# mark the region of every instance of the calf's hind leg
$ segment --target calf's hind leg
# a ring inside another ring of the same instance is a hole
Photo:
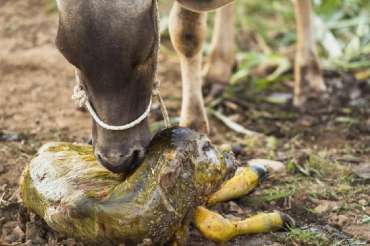
[[[311,0],[292,0],[294,5],[296,19],[297,39],[297,47],[295,63],[295,73],[294,96],[294,105],[301,108],[311,93],[321,93],[326,91],[326,87],[324,81],[321,70],[315,50],[315,43],[312,24],[312,7]]]
[[[208,120],[204,106],[204,101],[202,93],[202,76],[201,72],[202,68],[202,47],[206,37],[207,25],[207,14],[203,12],[194,12],[183,7],[179,3],[175,2],[170,14],[170,23],[169,30],[172,43],[180,58],[181,65],[182,85],[182,107],[181,111],[180,126],[189,127],[193,129],[207,133],[209,132],[209,125]]]

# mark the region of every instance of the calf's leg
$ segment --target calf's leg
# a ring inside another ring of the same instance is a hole
[[[232,220],[225,218],[219,214],[204,207],[197,207],[193,219],[195,225],[202,234],[208,239],[219,242],[225,242],[237,236],[242,235],[260,233],[273,231],[288,226],[294,225],[294,220],[286,214],[278,212],[266,213],[260,213],[251,217],[238,221]],[[252,190],[260,183],[263,178],[267,176],[267,169],[261,165],[255,165],[253,166],[240,168],[234,177],[224,183],[220,190],[209,197],[208,205],[212,205],[221,202],[227,201],[238,198],[248,194]]]
[[[227,201],[239,198],[247,194],[257,187],[257,186],[266,175],[267,177],[267,170],[262,166],[254,166],[250,167],[248,166],[246,167],[239,168],[235,176],[225,182],[219,190],[211,195],[208,200],[208,205],[213,205],[218,203]]]
[[[209,133],[209,125],[208,120],[204,106],[204,101],[202,93],[202,76],[201,72],[202,68],[202,47],[206,37],[207,25],[207,14],[203,12],[194,12],[183,7],[179,3],[175,2],[170,14],[170,23],[169,30],[172,43],[180,58],[181,65],[182,85],[182,103],[180,123],[181,126],[188,127],[205,133]]]
[[[235,4],[231,3],[217,10],[214,29],[212,41],[210,51],[207,62],[203,71],[205,79],[210,82],[214,82],[226,85],[228,83],[232,74],[232,71],[235,61]]]
[[[271,232],[275,230],[281,229],[285,224],[285,214],[277,212],[267,213],[261,213],[246,219],[239,221],[232,220],[224,218],[223,216],[204,207],[197,207],[195,213],[194,222],[199,231],[208,239],[219,242],[225,242],[230,240],[237,236],[242,235],[254,234],[258,233]]]
[[[304,106],[304,104],[311,92],[325,92],[326,88],[319,63],[315,51],[315,43],[312,24],[312,7],[311,0],[292,0],[294,5],[296,19],[297,39],[297,47],[295,63],[295,73],[294,96],[294,105],[298,107]]]

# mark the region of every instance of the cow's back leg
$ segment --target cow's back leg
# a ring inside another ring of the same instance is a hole
[[[183,86],[182,91],[182,104],[180,125],[204,132],[209,132],[209,125],[204,105],[204,100],[202,94],[202,76],[201,72],[202,68],[202,47],[206,36],[207,22],[207,14],[203,12],[193,12],[184,8],[179,3],[175,2],[171,11],[170,18],[170,34],[172,43],[180,58],[182,79]]]
[[[298,107],[304,106],[304,104],[308,97],[313,93],[321,93],[326,91],[326,87],[323,78],[322,73],[316,54],[315,47],[315,43],[312,24],[312,7],[311,0],[292,0],[294,5],[296,19],[297,39],[297,48],[295,62],[295,73],[294,96],[294,105]]]
[[[232,74],[232,70],[234,66],[235,62],[235,3],[231,3],[217,10],[216,16],[213,36],[209,55],[203,71],[204,77],[208,82],[214,82],[219,83],[224,85],[228,83]]]

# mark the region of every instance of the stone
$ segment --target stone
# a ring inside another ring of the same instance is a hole
[[[370,162],[366,162],[368,163],[360,163],[362,164],[352,166],[352,171],[359,177],[363,179],[368,180],[370,179]]]
[[[334,211],[338,209],[339,209],[340,206],[339,206],[338,202],[334,201],[324,200],[320,200],[318,205],[314,208],[314,212],[318,214],[321,214]]]
[[[336,215],[330,216],[329,221],[332,224],[337,226],[341,228],[346,224],[347,224],[347,223],[349,219],[347,216],[343,215],[339,214],[341,215]]]
[[[248,161],[248,164],[252,166],[255,165],[261,165],[267,168],[270,172],[275,173],[280,173],[285,171],[285,165],[281,162],[272,160],[262,159],[253,159]]]
[[[0,142],[14,142],[21,141],[26,139],[26,136],[24,134],[20,133],[4,131],[0,131]]]
[[[354,236],[368,241],[369,243],[370,239],[370,224],[363,224],[361,225],[350,225],[346,227],[342,230],[345,230],[343,231]],[[362,245],[366,245],[368,244],[364,244]]]

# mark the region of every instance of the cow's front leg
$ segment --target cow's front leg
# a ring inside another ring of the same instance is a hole
[[[235,3],[230,4],[217,10],[214,29],[212,42],[209,55],[203,71],[204,77],[208,82],[215,82],[221,84],[222,86],[226,85],[229,81],[232,74],[232,70],[234,66],[235,60],[235,22],[234,24],[235,16]]]
[[[315,50],[315,43],[312,24],[312,9],[311,0],[293,0],[295,11],[297,31],[297,47],[295,63],[295,73],[294,96],[294,105],[298,107],[302,107],[309,96],[313,93],[315,94],[325,92],[326,88],[317,56]]]
[[[189,127],[193,129],[207,133],[209,132],[209,124],[204,106],[204,102],[202,92],[202,77],[201,73],[202,67],[202,49],[203,43],[206,37],[207,25],[207,13],[194,12],[184,8],[179,3],[175,2],[170,15],[170,34],[172,43],[180,58],[183,89],[180,125],[182,126]]]

